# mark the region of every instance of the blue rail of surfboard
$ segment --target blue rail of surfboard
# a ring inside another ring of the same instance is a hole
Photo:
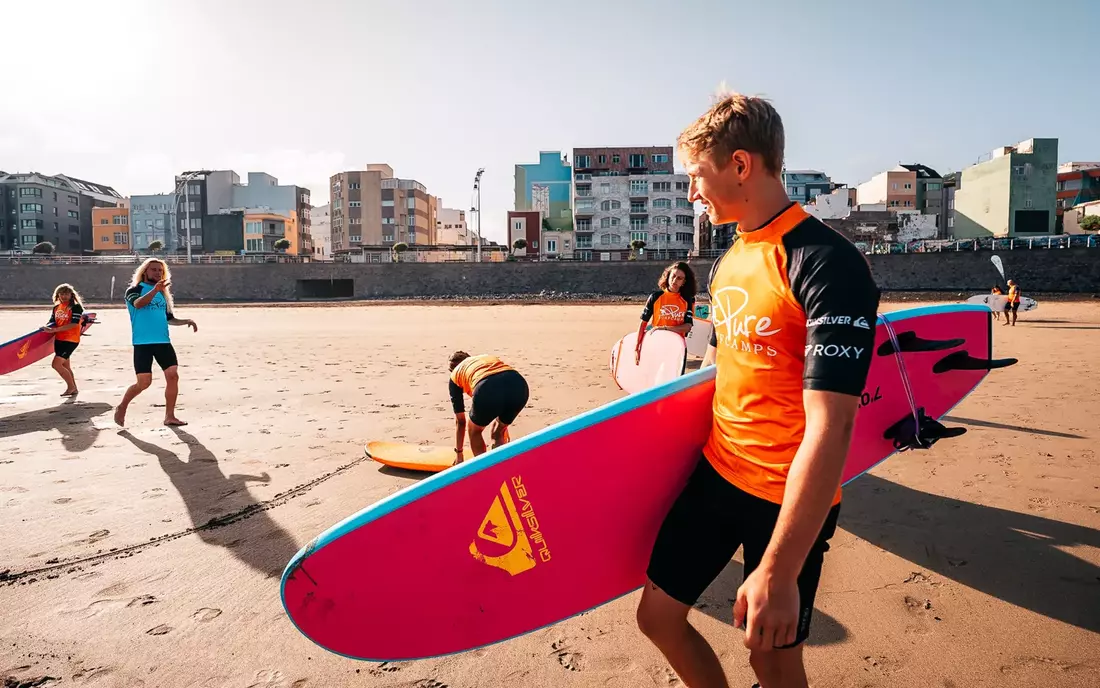
[[[497,465],[529,450],[608,419],[624,414],[713,379],[717,370],[713,365],[652,388],[611,402],[535,432],[489,452],[476,459],[445,470],[384,498],[335,524],[317,536],[289,561],[283,573],[281,583],[285,582],[303,559],[350,532],[425,496],[476,473]],[[992,313],[988,306],[971,304],[948,304],[917,307],[887,313],[887,317],[891,323],[928,315],[973,311]],[[881,315],[876,321],[876,327],[883,322]]]

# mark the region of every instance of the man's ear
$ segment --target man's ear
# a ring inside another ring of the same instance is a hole
[[[748,152],[739,149],[732,154],[730,163],[733,167],[734,173],[739,181],[745,182],[751,174],[753,170],[753,161],[752,157]]]

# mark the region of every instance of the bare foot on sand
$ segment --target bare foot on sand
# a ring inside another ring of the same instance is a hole
[[[165,426],[174,427],[178,427],[187,425],[187,423],[178,419],[173,416],[165,419],[164,424]]]
[[[121,427],[124,427],[126,409],[122,407],[118,407],[115,411],[113,417],[116,424]]]
[[[72,390],[67,390],[61,394],[62,397],[66,397],[75,396],[79,393],[77,389],[70,389]]]

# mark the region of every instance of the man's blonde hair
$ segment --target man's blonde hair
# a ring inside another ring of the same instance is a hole
[[[735,151],[742,150],[762,156],[768,172],[778,176],[783,168],[785,137],[782,120],[773,106],[763,98],[747,96],[734,92],[720,92],[716,97],[716,102],[700,117],[680,134],[677,142],[679,149],[695,159],[705,156],[710,156],[715,163],[724,168]]]

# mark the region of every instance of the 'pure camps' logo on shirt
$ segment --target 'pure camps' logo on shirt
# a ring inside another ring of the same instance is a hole
[[[773,327],[770,316],[760,317],[754,314],[741,314],[749,305],[750,295],[744,288],[729,285],[718,290],[712,297],[712,304],[714,312],[713,323],[717,337],[723,345],[733,346],[745,352],[772,357],[777,355],[776,349],[757,340],[773,336],[780,332],[781,328]]]

